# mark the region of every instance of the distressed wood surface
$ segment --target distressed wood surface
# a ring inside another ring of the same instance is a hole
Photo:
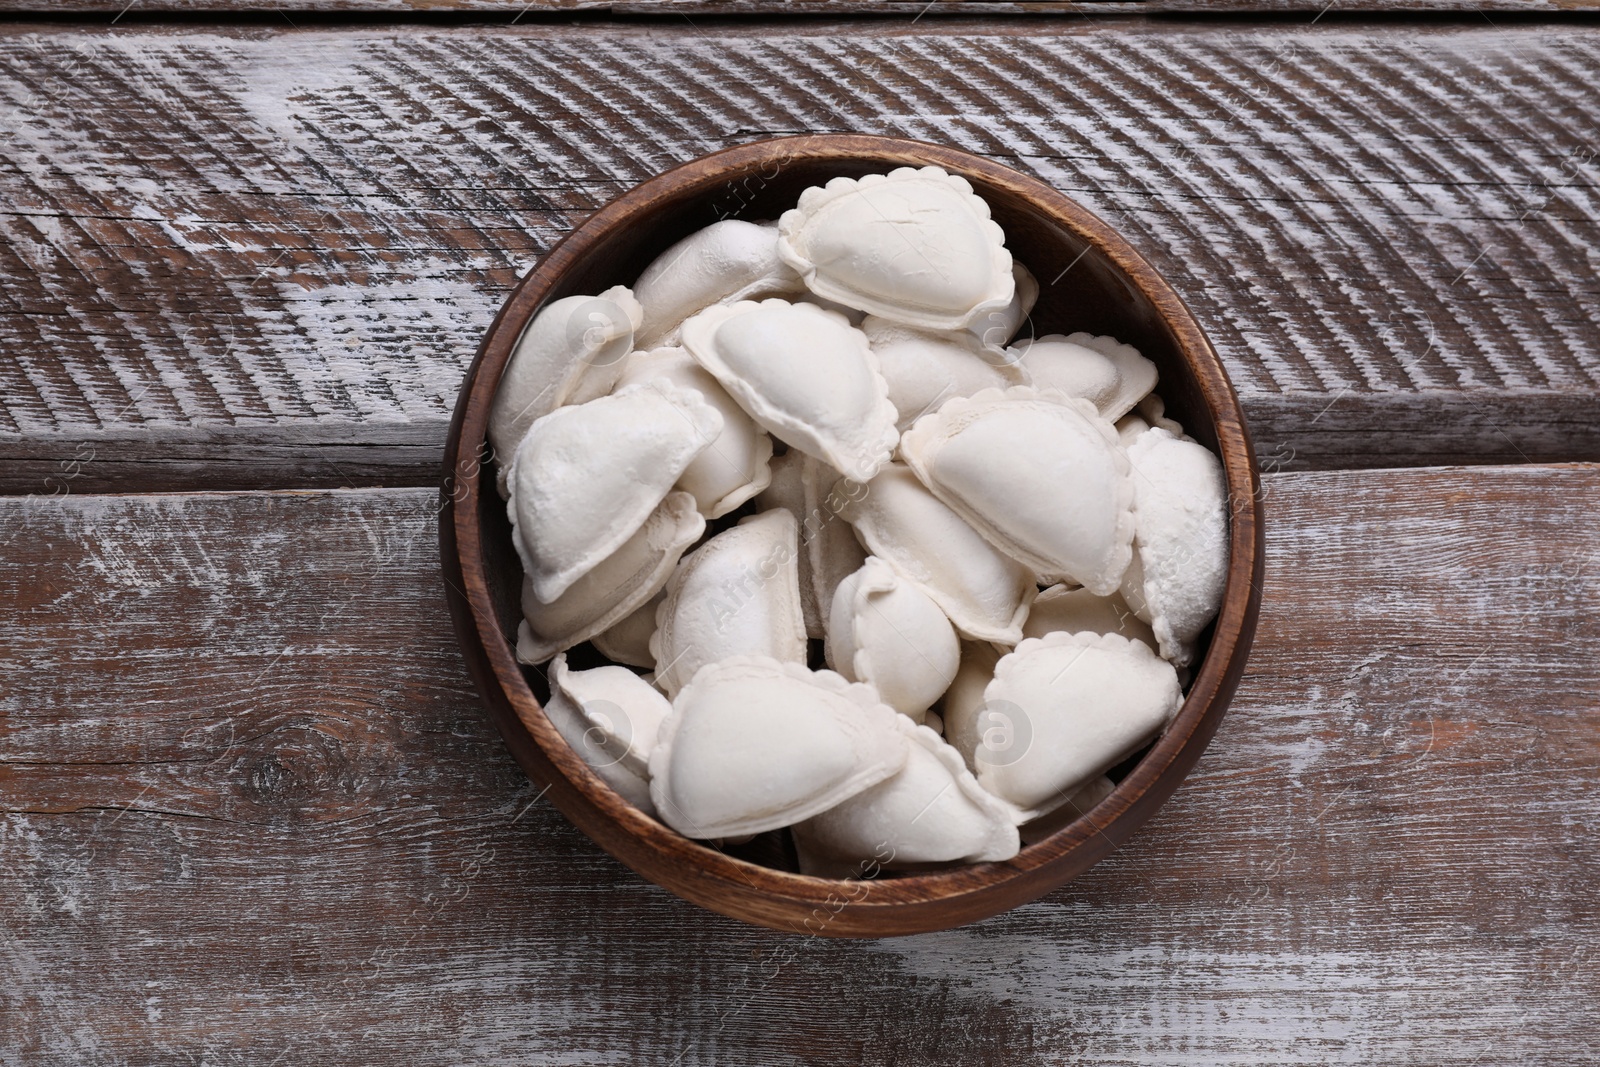
[[[840,943],[767,933],[702,912],[641,881],[586,842],[534,794],[487,725],[454,647],[439,585],[432,494],[423,489],[0,500],[0,601],[9,604],[0,731],[0,1063],[214,1063],[798,1063],[1591,1064],[1600,877],[1600,465],[1279,474],[1266,478],[1268,562],[1261,626],[1246,683],[1198,771],[1146,830],[1089,875],[1038,903],[968,929],[879,943]]]
[[[291,14],[356,13],[416,16],[458,13],[482,16],[505,15],[518,21],[576,14],[613,14],[637,16],[730,15],[768,17],[863,15],[921,17],[1024,16],[1099,16],[1115,14],[1320,14],[1332,8],[1341,14],[1466,12],[1556,15],[1600,9],[1600,0],[1338,0],[1333,5],[1327,0],[133,0],[0,0],[0,11],[29,14],[96,13],[139,19],[150,14],[208,14],[253,15],[282,19]]]
[[[480,335],[514,279],[575,222],[630,184],[688,157],[764,135],[844,129],[949,142],[1040,175],[1121,228],[1188,300],[1229,365],[1269,469],[1599,458],[1600,222],[1593,87],[1600,75],[1600,26],[1470,25],[1372,29],[1094,19],[943,25],[908,19],[856,24],[655,22],[611,25],[296,30],[14,25],[0,34],[0,468],[0,491],[429,484],[435,477],[449,409]]]

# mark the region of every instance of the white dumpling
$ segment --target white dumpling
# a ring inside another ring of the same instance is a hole
[[[662,820],[688,837],[706,839],[759,833],[808,819],[892,775],[905,765],[910,745],[901,725],[904,718],[879,702],[869,686],[849,683],[831,671],[810,672],[804,665],[753,656],[739,656],[706,665],[677,696],[650,760],[651,794]]]
[[[794,303],[808,303],[839,314],[845,318],[852,326],[860,327],[867,316],[866,312],[820,297],[813,293],[804,293],[789,297]]]
[[[519,553],[538,599],[550,604],[577,580],[633,536],[688,466],[722,430],[720,414],[695,392],[639,385],[577,406],[560,408],[537,421],[527,432],[513,459],[508,508]]]
[[[657,627],[649,643],[656,665],[655,683],[671,696],[679,692],[704,665],[734,656],[753,655],[802,664],[806,662],[806,642],[797,574],[797,522],[787,510],[777,509],[748,518],[718,534],[684,558],[668,583],[656,617]]]
[[[840,513],[853,496],[865,492],[865,484],[848,478],[841,479],[838,472],[823,462],[801,454],[801,483],[805,508],[800,518],[803,595],[816,605],[819,628],[812,636],[823,637],[836,590],[842,581],[861,567],[868,557],[850,524]]]
[[[1192,440],[1185,433],[1181,424],[1166,416],[1164,400],[1158,394],[1150,393],[1139,402],[1134,409],[1116,422],[1119,438],[1126,447],[1147,429],[1159,427],[1168,431],[1175,437],[1185,440]]]
[[[976,771],[975,754],[979,744],[981,729],[979,720],[985,708],[985,690],[994,677],[995,669],[1004,652],[988,641],[961,641],[958,669],[938,706],[944,737],[961,756],[969,770]]]
[[[756,507],[762,511],[777,507],[789,510],[798,520],[803,516],[806,508],[802,475],[803,461],[809,457],[797,450],[791,449],[775,456],[770,463],[771,477],[769,484],[754,498]]]
[[[904,432],[918,418],[953,397],[966,397],[987,389],[1029,384],[1030,380],[1022,365],[1003,353],[998,356],[986,349],[974,335],[963,331],[923,331],[871,316],[861,323],[888,387],[888,398],[897,410],[896,428]]]
[[[653,671],[655,664],[648,642],[655,631],[655,614],[664,593],[659,589],[654,595],[591,638],[593,645],[602,654],[612,661]],[[670,569],[660,574],[663,588],[670,574]]]
[[[779,255],[801,275],[809,289],[820,296],[909,325],[932,329],[962,329],[989,311],[1005,308],[1014,295],[1011,254],[1004,247],[1004,234],[967,180],[930,165],[919,169],[905,168],[855,179],[842,177],[803,191],[797,206],[779,218]]]
[[[1146,430],[1152,428],[1149,424],[1136,409],[1115,422],[1119,440],[1125,447]]]
[[[804,521],[808,513],[802,476],[803,463],[810,458],[797,450],[791,449],[770,460],[771,481],[754,499],[758,513],[778,508],[789,511],[801,525],[799,535],[803,543],[806,535]],[[821,638],[825,631],[825,612],[819,610],[812,588],[808,553],[802,547],[798,561],[798,580],[801,592],[802,615],[808,638]]]
[[[890,565],[875,557],[868,557],[861,568],[839,583],[832,604],[825,648],[827,665],[847,679],[874,685],[884,702],[920,724],[928,708],[944,693],[955,676],[960,656],[959,640],[950,622],[935,602],[918,586],[900,577]]]
[[[1139,617],[1150,623],[1162,655],[1182,667],[1193,660],[1195,639],[1219,611],[1226,583],[1229,560],[1227,497],[1224,475],[1218,457],[1196,442],[1176,438],[1166,429],[1152,428],[1140,435],[1127,449],[1133,469],[1135,533],[1133,559],[1122,581],[1121,594]]]
[[[1021,626],[1037,588],[1030,570],[991,545],[968,522],[935,497],[906,466],[892,463],[866,484],[865,493],[848,494],[841,512],[869,550],[926,592],[936,602],[959,631],[972,638],[1012,644],[1021,639]]]
[[[984,862],[1010,859],[1020,850],[1016,810],[983,790],[956,752],[928,727],[913,727],[908,731],[911,742],[903,769],[793,828],[802,873],[826,877],[862,876],[878,866],[887,869],[951,861]]]
[[[1020,343],[1017,347],[1021,364],[1027,369],[1035,386],[1041,389],[1055,389],[1092,402],[1102,416],[1114,422],[1124,416],[1155,387],[1157,379],[1157,368],[1135,348],[1105,336],[1098,337],[1081,332],[1065,336],[1056,334]]]
[[[656,744],[659,728],[671,712],[671,704],[649,684],[624,667],[610,666],[580,671],[569,670],[564,653],[556,657],[549,668],[550,699],[544,706],[545,714],[570,747],[595,770],[597,774],[630,803],[651,815],[656,814],[648,786],[648,762]]]
[[[520,661],[530,664],[542,663],[558,652],[599,636],[647,607],[665,585],[684,550],[704,533],[705,523],[689,493],[672,492],[623,546],[576,580],[561,596],[546,604],[535,596],[531,580],[525,574],[521,598],[524,620],[519,630],[517,654]],[[628,659],[601,648],[612,659],[653,667],[653,660]]]
[[[676,343],[678,328],[688,317],[712,305],[761,296],[803,292],[805,287],[797,274],[777,255],[777,225],[730,219],[715,223],[685,237],[657,257],[637,279],[632,291],[641,306],[642,319],[637,329],[637,348],[644,349]]]
[[[1070,579],[1103,596],[1117,589],[1130,557],[1133,532],[1132,497],[1128,461],[1114,429],[1087,401],[1021,387],[947,401],[935,413],[922,417],[902,438],[900,454],[928,489],[1002,550],[1049,580]]]
[[[1106,335],[1095,335],[1085,332],[1076,332],[1066,336],[1066,342],[1081,345],[1101,353],[1117,367],[1120,381],[1118,394],[1104,409],[1105,416],[1114,421],[1137,406],[1145,403],[1158,381],[1158,370],[1154,363],[1136,347]]]
[[[1050,632],[1069,632],[1118,633],[1125,637],[1142,641],[1154,650],[1159,647],[1150,626],[1138,617],[1118,591],[1104,597],[1098,596],[1086,589],[1056,585],[1041,592],[1033,602],[1023,629],[1024,637],[1041,637]]]
[[[1091,812],[1115,790],[1115,784],[1109,778],[1102,776],[1092,780],[1078,790],[1064,803],[1047,814],[1023,824],[1019,829],[1022,842],[1029,845],[1042,841]]]
[[[505,496],[510,462],[521,440],[533,422],[561,406],[586,402],[609,393],[622,373],[643,313],[629,288],[617,286],[597,296],[572,296],[557,300],[540,309],[523,331],[497,387],[487,435],[499,464],[498,489]]]
[[[976,319],[965,328],[993,355],[1000,356],[1004,354],[1006,347],[1017,335],[1035,307],[1040,291],[1036,278],[1021,262],[1013,261],[1014,295],[1005,307],[991,311]]]
[[[1026,639],[999,661],[978,720],[978,744],[974,755],[978,780],[989,791],[1036,816],[1056,808],[1084,786],[1156,738],[1175,715],[1183,699],[1175,669],[1141,642],[1114,635],[1053,633],[1041,639]]]
[[[758,302],[746,301],[707,309],[683,324],[682,344],[762,427],[784,442],[827,463],[843,473],[864,481],[887,462],[898,438],[895,409],[887,398],[887,387],[864,335],[839,315],[810,304],[773,299]]]
[[[808,638],[824,638],[834,590],[842,579],[859,568],[867,556],[848,522],[838,513],[846,500],[834,483],[846,490],[861,490],[861,483],[841,481],[838,473],[824,463],[794,449],[772,460],[773,481],[755,500],[761,510],[779,507],[789,511],[798,521],[801,546],[798,563],[803,618]]]
[[[719,385],[718,381],[681,348],[659,348],[652,351],[635,353],[630,357],[618,385],[620,389],[639,383],[666,382],[679,388],[696,390],[723,417],[722,429],[705,450],[692,460],[677,481],[677,487],[693,494],[706,518],[713,519],[732,511],[766,487],[772,477],[769,466],[773,451],[773,442]]]

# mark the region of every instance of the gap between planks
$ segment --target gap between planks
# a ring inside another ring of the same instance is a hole
[[[165,427],[0,442],[0,496],[46,497],[88,493],[143,493],[387,487],[441,487],[446,483],[442,457],[447,422],[432,420],[401,425],[282,425],[201,430]],[[1243,403],[1262,472],[1600,461],[1600,419],[1592,397],[1564,394],[1348,394],[1340,396],[1254,396]]]

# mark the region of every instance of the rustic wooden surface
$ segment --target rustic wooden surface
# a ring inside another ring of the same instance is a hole
[[[0,775],[0,1064],[915,1063],[1592,1064],[1600,964],[1600,463],[1600,429],[1599,28],[1575,16],[1590,0],[1302,0],[799,4],[421,0],[0,0],[0,49],[0,494]],[[1116,224],[1192,304],[1239,386],[1265,471],[1268,570],[1259,637],[1245,685],[1200,768],[1150,826],[1088,876],[1038,903],[964,930],[864,945],[772,935],[695,909],[621,869],[540,800],[490,730],[455,649],[440,589],[433,489],[449,408],[481,331],[518,275],[590,210],[633,182],[707,150],[771,134],[842,129],[954,143],[1041,176]],[[1420,23],[1340,19],[1343,13],[1461,9]],[[870,11],[882,18],[777,20],[782,13]],[[1228,7],[1273,18],[1206,18]]]
[[[1268,593],[1246,683],[1198,771],[1148,828],[1085,878],[1031,906],[964,930],[877,943],[832,943],[751,929],[681,903],[608,859],[539,799],[499,744],[466,680],[443,607],[435,544],[435,496],[425,490],[30,498],[0,500],[0,602],[16,606],[7,643],[10,681],[0,709],[0,1063],[29,1063],[854,1063],[1590,1063],[1600,980],[1593,939],[1600,889],[1600,465],[1281,474],[1267,477]]]
[[[354,13],[423,16],[448,14],[509,17],[519,21],[553,17],[605,14],[675,18],[685,15],[808,16],[864,15],[906,17],[1038,16],[1042,17],[1171,14],[1321,14],[1335,8],[1341,13],[1452,13],[1544,15],[1586,12],[1600,8],[1600,0],[1334,0],[1144,0],[0,0],[0,12],[101,14],[137,20],[152,14],[209,14],[255,16],[295,22],[287,16]]]
[[[519,272],[588,212],[633,182],[709,149],[781,132],[859,130],[949,142],[1041,175],[1122,229],[1188,299],[1230,367],[1266,463],[1281,469],[1600,459],[1600,203],[1593,87],[1600,79],[1600,27],[1584,23],[1498,25],[1487,19],[1394,28],[1322,23],[1309,16],[1271,23],[1099,19],[809,23],[661,21],[455,28],[404,24],[296,31],[286,25],[0,23],[0,481],[5,492],[42,492],[70,473],[76,489],[419,485],[433,482],[450,404],[482,330]]]

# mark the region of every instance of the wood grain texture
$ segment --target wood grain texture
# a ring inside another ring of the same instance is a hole
[[[135,18],[153,14],[198,14],[261,15],[280,19],[292,13],[354,13],[414,16],[454,13],[508,16],[520,20],[579,13],[639,16],[730,15],[781,18],[797,16],[884,15],[913,17],[1032,16],[1101,16],[1115,14],[1246,14],[1321,13],[1330,8],[1328,0],[281,0],[137,0]],[[1600,0],[1337,0],[1338,13],[1473,13],[1560,14],[1600,9]],[[66,12],[123,15],[131,8],[127,0],[0,0],[0,12],[55,14]]]
[[[485,721],[454,650],[438,581],[432,494],[418,490],[0,500],[0,596],[13,605],[0,726],[0,1063],[516,1063],[814,1063],[1586,1064],[1592,1061],[1600,852],[1600,466],[1283,474],[1265,478],[1269,560],[1261,628],[1244,687],[1197,772],[1146,830],[1085,877],[1036,904],[962,931],[858,945],[766,933],[699,911],[638,880],[573,832],[526,784]]]
[[[557,237],[622,189],[677,162],[732,143],[792,132],[871,131],[953,144],[1035,173],[1118,226],[1188,300],[1227,362],[1266,455],[1292,453],[1289,466],[1599,457],[1600,214],[1592,88],[1600,73],[1600,28],[1491,27],[1399,31],[1179,25],[1128,31],[1088,22],[1070,33],[948,34],[896,33],[701,34],[694,26],[206,33],[62,31],[0,38],[0,107],[8,114],[0,163],[0,441],[5,490],[35,493],[97,440],[134,439],[102,450],[76,474],[79,489],[428,482],[462,371],[508,287]],[[372,444],[344,475],[339,448]]]

